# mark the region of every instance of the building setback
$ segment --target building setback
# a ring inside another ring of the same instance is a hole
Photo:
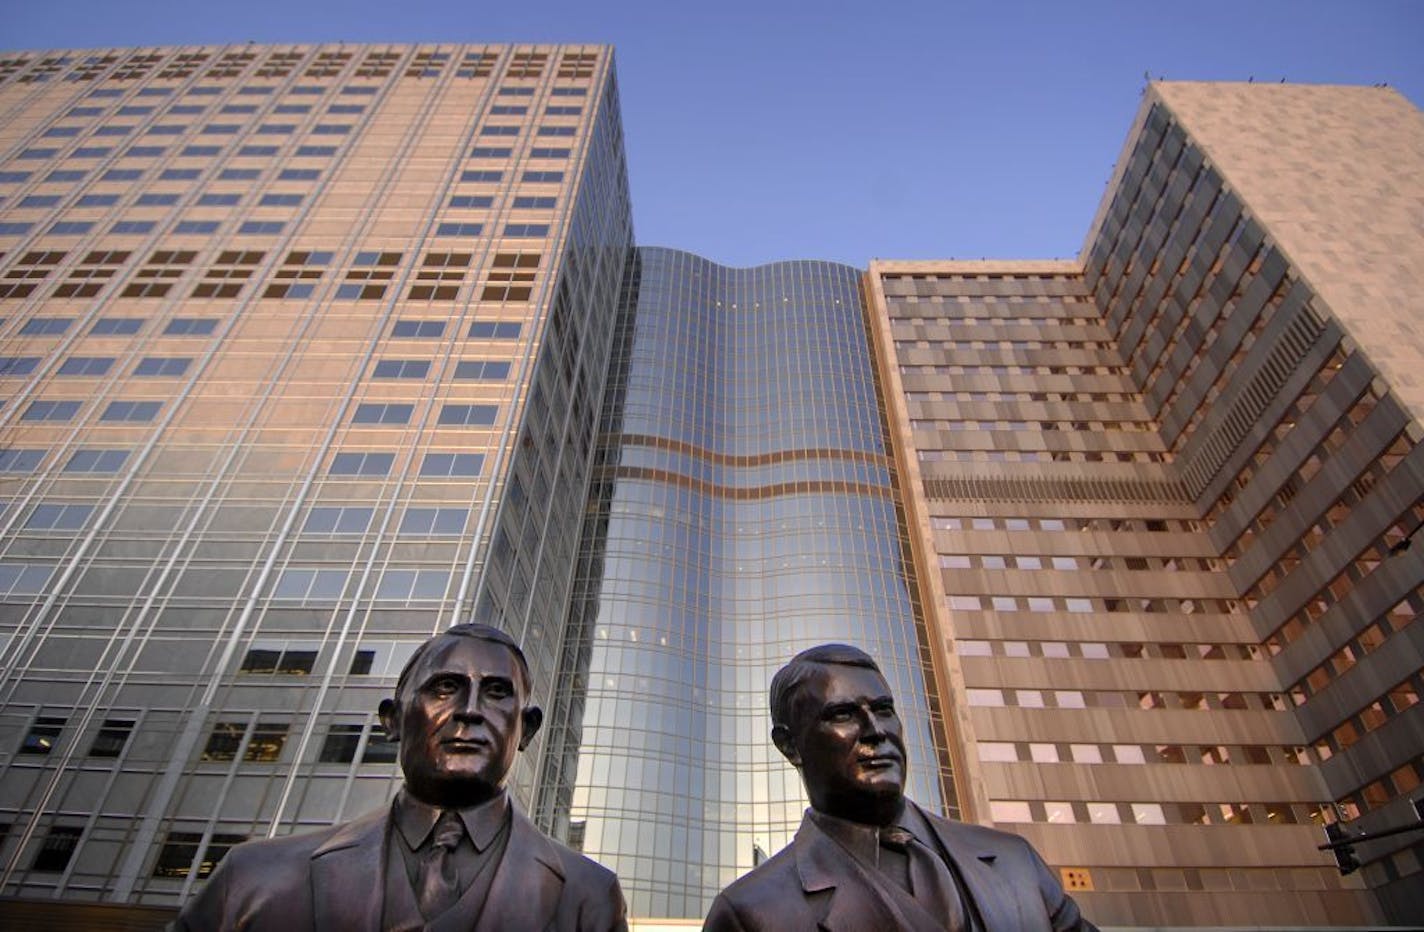
[[[234,842],[323,826],[385,804],[398,782],[373,712],[416,642],[459,619],[504,626],[524,644],[548,725],[514,772],[514,794],[540,825],[618,871],[636,919],[699,918],[717,890],[789,841],[804,802],[798,780],[769,745],[765,692],[772,672],[799,648],[828,639],[859,642],[882,660],[908,723],[913,796],[952,815],[1021,831],[1100,925],[1311,925],[1404,922],[1424,911],[1419,835],[1359,847],[1363,870],[1342,878],[1318,845],[1323,821],[1373,830],[1406,823],[1424,770],[1421,680],[1424,548],[1407,546],[1424,516],[1424,351],[1411,325],[1424,283],[1424,118],[1390,89],[1152,83],[1081,257],[1072,261],[787,263],[733,270],[676,250],[634,247],[612,51],[608,46],[246,46],[7,53],[0,57],[0,883],[9,924],[42,899],[95,922],[98,908],[164,909],[182,902]]]

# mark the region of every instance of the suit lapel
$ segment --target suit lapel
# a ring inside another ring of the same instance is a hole
[[[886,928],[913,928],[907,918],[882,896],[877,884],[868,876],[853,857],[817,827],[808,815],[804,819],[793,842],[797,868],[808,904],[817,916],[818,925],[829,932]]]
[[[389,809],[371,813],[342,826],[312,854],[310,877],[315,929],[338,928],[355,932],[378,932],[382,917],[384,881],[384,852],[389,813]]]
[[[512,826],[504,855],[496,870],[484,907],[476,927],[477,932],[499,932],[510,929],[546,929],[554,918],[564,885],[563,867],[557,851],[551,842],[541,834],[523,814],[511,806]]]
[[[1019,906],[1013,896],[1015,885],[1007,882],[995,871],[997,852],[967,840],[952,822],[934,816],[920,809],[951,860],[979,917],[982,929],[1021,928],[1022,922]]]

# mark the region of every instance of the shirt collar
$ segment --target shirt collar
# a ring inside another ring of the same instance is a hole
[[[810,818],[823,832],[853,855],[858,860],[866,865],[878,868],[880,853],[880,826],[852,821],[812,809],[808,812]],[[926,826],[913,805],[905,804],[900,815],[889,824],[902,827],[924,843]]]
[[[443,809],[418,800],[403,787],[393,802],[394,820],[400,834],[411,851],[417,850],[428,840]],[[502,789],[494,798],[480,805],[452,810],[458,814],[476,850],[481,853],[490,845],[509,819],[509,803],[507,793]]]

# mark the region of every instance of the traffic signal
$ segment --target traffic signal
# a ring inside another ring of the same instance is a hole
[[[1341,875],[1347,875],[1359,869],[1360,863],[1351,844],[1341,844],[1331,848]],[[1331,823],[1324,826],[1327,841],[1333,845],[1347,841],[1350,837],[1342,826],[1338,823]]]

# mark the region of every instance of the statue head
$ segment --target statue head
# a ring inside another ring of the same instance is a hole
[[[907,764],[901,724],[888,685],[874,660],[861,649],[842,644],[825,644],[800,652],[774,676],[770,689],[773,740],[779,750],[800,772],[812,805],[817,811],[858,822],[881,825],[890,823],[901,811]]]
[[[477,805],[495,796],[501,789],[518,752],[526,748],[542,724],[543,711],[529,703],[530,682],[527,662],[517,643],[508,634],[486,625],[459,624],[419,645],[401,672],[393,697],[382,701],[378,715],[389,736],[400,743],[399,759],[409,793],[424,802],[447,809]]]

